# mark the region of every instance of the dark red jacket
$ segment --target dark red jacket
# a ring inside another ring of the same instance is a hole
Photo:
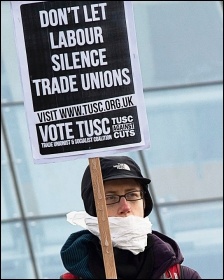
[[[135,256],[130,251],[114,248],[115,262],[118,278],[139,279],[161,279],[166,271],[175,264],[182,264],[184,259],[177,243],[171,238],[156,231],[154,231],[148,235],[148,244],[144,252],[142,252]],[[62,279],[105,279],[104,265],[103,264],[101,248],[99,244],[99,239],[86,230],[84,230],[71,234],[61,249],[61,256],[65,269],[71,274],[61,274],[63,275]],[[182,277],[184,279],[201,279],[198,273],[194,270],[188,267],[181,265]],[[145,274],[144,278],[141,276]],[[77,278],[70,278],[74,276]]]

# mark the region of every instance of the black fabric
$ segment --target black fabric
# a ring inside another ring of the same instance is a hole
[[[145,206],[144,213],[144,217],[148,216],[152,210],[153,206],[153,202],[151,196],[149,192],[148,185],[151,181],[151,180],[142,176],[140,168],[134,160],[129,157],[125,156],[114,156],[110,157],[104,157],[100,158],[101,169],[103,180],[104,181],[120,179],[134,179],[138,180],[143,187],[144,192]],[[87,166],[82,179],[81,186],[81,193],[85,209],[88,214],[96,217],[96,211],[94,199],[92,183],[91,178],[90,168],[91,167]]]
[[[115,264],[116,265],[118,278],[129,279],[160,279],[161,275],[169,268],[177,263],[182,264],[184,259],[179,247],[174,240],[163,234],[152,230],[152,234],[148,234],[148,243],[144,252],[134,255],[128,251],[114,248]],[[71,234],[61,249],[61,256],[65,269],[81,279],[105,279],[104,265],[102,255],[99,238],[93,235],[87,230],[82,231]],[[194,270],[186,266],[182,265],[182,271],[185,279],[201,279],[200,275]]]
[[[135,255],[131,252],[127,250],[123,250],[118,248],[113,248],[114,252],[114,256],[117,275],[117,279],[149,279],[151,274],[153,270],[154,262],[152,247],[152,239],[149,234],[147,245],[144,252]],[[99,239],[93,239],[89,247],[89,268],[95,279],[106,279],[104,267],[103,260],[102,252]]]

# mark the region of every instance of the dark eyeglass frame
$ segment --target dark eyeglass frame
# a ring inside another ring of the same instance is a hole
[[[127,193],[123,195],[118,195],[114,194],[108,195],[105,196],[105,200],[107,197],[114,196],[112,197],[117,198],[117,201],[112,203],[110,203],[108,204],[106,200],[106,205],[112,205],[120,202],[120,200],[123,196],[126,200],[127,201],[136,201],[140,200],[144,198],[144,191],[142,190],[135,190],[137,191],[132,191]],[[140,198],[136,199],[131,199],[126,196],[130,195],[132,193],[137,193],[135,192],[140,192]]]

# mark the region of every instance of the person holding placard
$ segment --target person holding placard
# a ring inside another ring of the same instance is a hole
[[[153,208],[153,203],[148,186],[151,180],[142,176],[141,170],[135,161],[129,157],[125,156],[113,156],[109,157],[101,157],[100,162],[105,194],[105,200],[115,261],[117,276],[118,279],[201,279],[198,272],[182,264],[184,259],[177,242],[165,235],[157,231],[152,230],[152,225],[148,217]],[[81,188],[81,193],[84,205],[86,211],[67,213],[67,220],[73,224],[82,226],[86,229],[71,234],[62,247],[60,252],[62,261],[65,268],[68,272],[61,275],[59,279],[106,279],[101,244],[101,237],[99,230],[97,215],[91,178],[90,166],[87,166],[82,179]]]

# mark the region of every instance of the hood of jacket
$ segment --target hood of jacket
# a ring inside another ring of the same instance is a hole
[[[142,271],[150,271],[149,279],[159,279],[162,274],[171,266],[177,263],[182,263],[184,259],[177,243],[169,237],[156,231],[152,231],[152,234],[148,234],[148,244],[145,251],[135,256],[130,251],[114,248],[116,268],[117,268],[119,279],[119,271],[126,271],[128,269],[120,270],[118,261],[117,260],[117,256],[124,256],[130,260],[130,257],[138,263],[141,271],[133,278],[138,279],[142,279]],[[91,263],[95,254],[96,262],[98,258],[102,263],[102,258],[98,256],[103,253],[96,244],[100,244],[99,239],[87,230],[83,230],[72,234],[71,234],[61,249],[61,259],[66,270],[77,276],[88,279],[94,279],[96,276],[93,270],[89,264],[90,259]],[[104,279],[104,276],[98,278]],[[103,263],[101,266],[103,270]]]
[[[154,264],[153,273],[151,277],[153,279],[157,279],[171,266],[177,263],[181,264],[184,260],[184,258],[177,243],[171,238],[161,233],[156,231],[152,231],[152,239],[153,237],[152,247],[154,258]]]

